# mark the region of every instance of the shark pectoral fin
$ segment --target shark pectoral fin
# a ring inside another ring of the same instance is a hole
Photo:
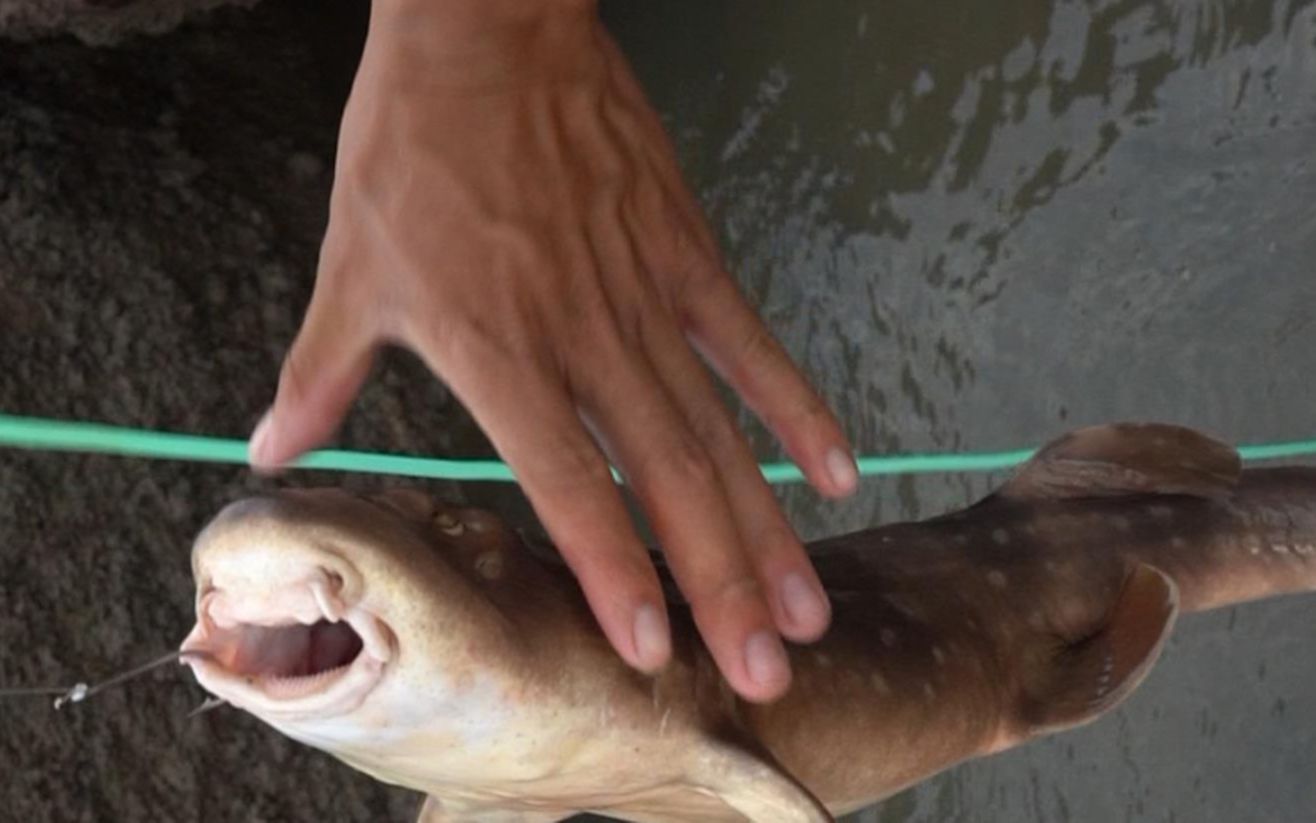
[[[813,795],[766,754],[760,755],[730,743],[715,743],[701,753],[691,780],[702,791],[714,794],[729,807],[752,821],[770,821],[774,823],[834,823],[834,818]]]
[[[534,811],[516,811],[500,809],[472,809],[448,810],[442,802],[432,796],[427,796],[419,813],[416,823],[455,823],[459,821],[466,823],[554,823],[572,816],[576,812]]]
[[[1179,494],[1214,498],[1228,494],[1236,484],[1242,465],[1235,449],[1193,430],[1174,425],[1123,423],[1082,428],[1063,436],[1040,449],[996,494],[1011,499],[1043,499],[1121,496],[1135,494]]]
[[[1152,666],[1172,628],[1178,609],[1178,591],[1173,579],[1151,566],[1140,563],[1126,579],[1119,597],[1105,623],[1092,636],[1050,652],[1037,662],[1041,670],[1026,680],[1021,717],[1025,739],[1091,722],[1126,698],[1140,684]]]
[[[444,823],[452,818],[447,814],[441,802],[431,796],[427,796],[420,810],[416,823]]]

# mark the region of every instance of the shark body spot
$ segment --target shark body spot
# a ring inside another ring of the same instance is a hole
[[[502,553],[497,551],[486,551],[477,556],[474,562],[475,569],[485,580],[494,580],[502,576],[504,569],[504,559]]]
[[[869,675],[869,681],[873,688],[883,696],[890,696],[892,692],[890,685],[885,678],[880,672],[874,671]]]
[[[896,612],[908,619],[917,620],[921,618],[921,614],[917,608],[905,597],[900,595],[886,595],[882,597]]]
[[[457,537],[464,533],[465,527],[463,523],[453,515],[447,512],[443,512],[434,517],[434,523],[443,534],[452,537]]]

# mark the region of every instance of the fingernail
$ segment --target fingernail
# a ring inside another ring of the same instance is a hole
[[[785,652],[779,637],[773,632],[761,631],[751,636],[746,644],[746,665],[749,676],[759,686],[777,685],[789,677],[789,669]]]
[[[665,663],[670,651],[670,637],[667,625],[657,608],[647,604],[641,606],[636,610],[633,629],[633,638],[635,653],[639,666],[647,670],[656,669]]]
[[[251,464],[259,466],[270,466],[273,462],[271,458],[274,445],[272,431],[272,410],[266,412],[255,428],[249,440],[248,451],[248,459]]]
[[[784,577],[780,586],[780,594],[783,607],[787,617],[794,626],[804,631],[813,632],[821,629],[828,619],[828,605],[816,588],[808,583],[802,574],[792,572]]]
[[[833,449],[826,455],[825,464],[833,485],[842,493],[850,493],[858,483],[858,472],[856,463],[852,455],[840,449]]]

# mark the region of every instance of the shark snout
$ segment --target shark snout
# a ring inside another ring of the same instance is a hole
[[[276,625],[291,623],[311,624],[323,619],[332,622],[339,622],[350,608],[342,598],[343,579],[340,574],[321,566],[315,566],[299,579],[275,582],[271,585],[257,587],[245,586],[239,581],[234,585],[217,584],[214,572],[210,577],[210,582],[200,595],[197,608],[199,620],[227,629],[239,624]]]
[[[192,555],[197,586],[196,623],[181,647],[200,684],[213,694],[265,718],[350,711],[378,684],[396,651],[396,639],[388,624],[364,605],[362,574],[334,548],[333,534],[323,534],[296,517],[299,506],[281,499],[256,498],[231,505],[199,536]]]
[[[364,608],[347,606],[337,599],[323,571],[309,580],[280,589],[253,594],[235,589],[214,588],[198,600],[196,625],[181,646],[199,682],[211,693],[260,716],[337,713],[355,708],[382,678],[387,665],[396,653],[396,641],[388,625]]]
[[[199,535],[193,547],[193,570],[200,600],[214,597],[213,592],[240,592],[238,604],[217,603],[217,618],[228,608],[255,609],[268,608],[300,615],[321,614],[335,620],[363,596],[362,575],[341,549],[349,541],[306,518],[314,515],[302,497],[282,496],[244,499],[227,506]],[[239,613],[234,619],[259,620],[259,614]],[[300,596],[286,600],[295,589]]]

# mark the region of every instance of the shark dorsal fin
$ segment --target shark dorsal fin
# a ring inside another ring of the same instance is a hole
[[[1118,598],[1103,624],[1089,637],[1051,649],[1036,661],[1036,670],[1025,680],[1021,714],[1023,737],[1035,737],[1092,721],[1123,701],[1140,684],[1160,654],[1164,641],[1170,632],[1178,610],[1178,588],[1168,576],[1149,565],[1140,564],[1127,576]]]
[[[997,493],[1000,497],[1018,500],[1124,496],[1138,494],[1177,494],[1216,498],[1229,494],[1236,483],[1242,466],[1237,452],[1227,445],[1188,428],[1165,424],[1121,423],[1080,429],[1058,438],[1039,450]]]

